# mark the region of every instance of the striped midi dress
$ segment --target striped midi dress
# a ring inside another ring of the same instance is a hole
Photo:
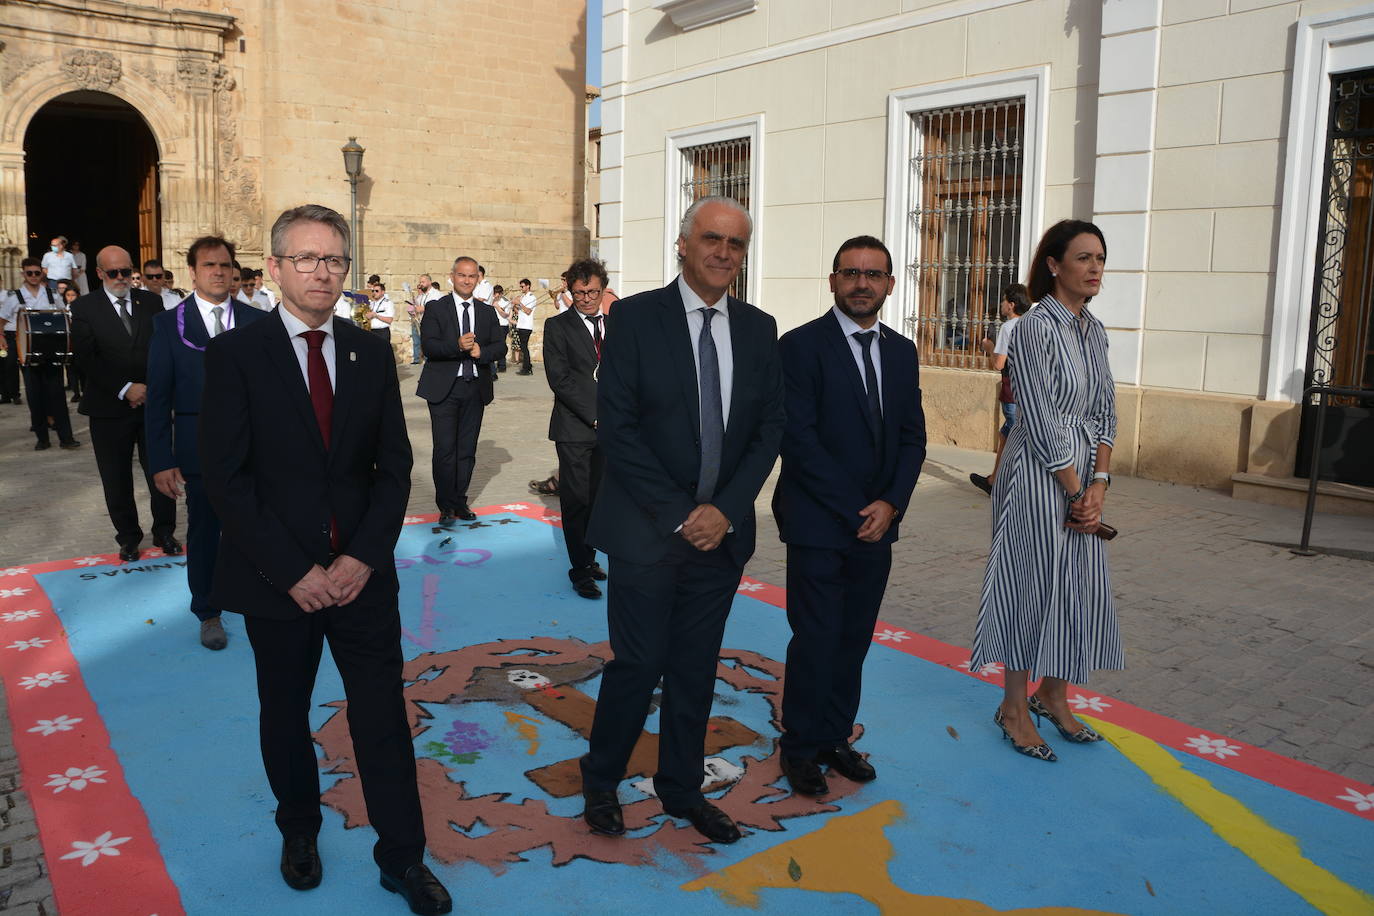
[[[1092,670],[1124,668],[1124,660],[1103,540],[1064,527],[1070,504],[1054,473],[1073,464],[1083,482],[1091,479],[1098,444],[1113,445],[1116,428],[1113,380],[1108,362],[1106,333],[1102,323],[1085,309],[1082,320],[1049,295],[1021,318],[1010,346],[1011,378],[1020,414],[1006,440],[992,495],[992,542],[982,590],[971,664],[974,670],[987,663],[1000,663],[1010,670],[1030,670],[1032,679],[1051,675],[1081,685]]]

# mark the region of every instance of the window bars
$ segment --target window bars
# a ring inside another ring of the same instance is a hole
[[[733,198],[752,212],[749,192],[750,184],[751,141],[747,136],[683,148],[682,214],[696,200],[709,196],[723,196]],[[747,299],[749,261],[746,255],[738,276],[728,291],[729,295],[742,299]]]
[[[1018,279],[1023,170],[1024,99],[1016,98],[913,113],[905,270],[912,294],[906,322],[925,365],[977,369],[991,367],[977,345],[985,337],[995,337],[999,323],[998,308],[1004,288]]]

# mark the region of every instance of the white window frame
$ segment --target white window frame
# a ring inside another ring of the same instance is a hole
[[[672,131],[666,134],[665,144],[664,185],[663,281],[665,285],[674,279],[679,272],[676,248],[680,222],[685,210],[682,189],[684,155],[687,148],[728,140],[748,139],[750,143],[749,188],[750,212],[754,223],[747,256],[749,264],[746,301],[758,303],[762,279],[762,262],[763,212],[762,199],[764,116],[760,114],[751,117]]]
[[[1281,217],[1265,394],[1268,400],[1295,402],[1301,401],[1306,361],[1324,174],[1327,120],[1330,101],[1331,75],[1374,67],[1374,3],[1359,8],[1301,18],[1297,21]]]
[[[1017,265],[1028,266],[1043,218],[1045,158],[1048,109],[1049,67],[1042,66],[902,89],[888,95],[886,180],[885,187],[885,241],[893,255],[896,282],[881,319],[904,334],[911,332],[904,319],[916,305],[905,266],[909,230],[908,205],[912,191],[909,164],[912,157],[912,115],[922,111],[1018,98],[1023,100],[1024,108],[1021,225]]]

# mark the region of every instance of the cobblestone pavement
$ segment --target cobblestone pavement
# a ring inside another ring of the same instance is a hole
[[[1129,668],[1096,676],[1093,687],[1139,706],[1371,784],[1374,779],[1374,520],[1322,515],[1314,523],[1313,543],[1342,553],[1297,558],[1284,547],[1300,539],[1301,513],[1232,499],[1222,493],[1118,477],[1109,496],[1107,516],[1123,533],[1109,548]],[[934,445],[905,524],[882,614],[886,622],[965,647],[971,641],[988,541],[988,500],[967,482],[967,472],[991,469],[990,454]],[[114,551],[84,417],[73,417],[81,450],[34,453],[26,409],[0,404],[0,567]],[[503,374],[484,424],[472,497],[473,506],[531,501],[526,481],[547,476],[555,464],[554,448],[546,438],[550,396],[541,371],[530,377]],[[0,704],[0,911],[29,915],[55,913],[4,710]],[[429,423],[424,402],[412,395],[417,367],[401,366],[404,399],[415,458],[411,512],[433,512]],[[759,499],[760,541],[747,575],[781,585],[785,583],[784,553],[768,512],[771,482]]]

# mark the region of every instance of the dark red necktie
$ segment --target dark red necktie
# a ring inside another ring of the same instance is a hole
[[[327,333],[321,330],[311,330],[301,333],[308,345],[307,371],[310,398],[325,447],[328,452],[331,437],[333,400],[334,396],[322,348]],[[336,521],[331,516],[330,525],[330,542],[332,550],[337,551],[339,540]]]

